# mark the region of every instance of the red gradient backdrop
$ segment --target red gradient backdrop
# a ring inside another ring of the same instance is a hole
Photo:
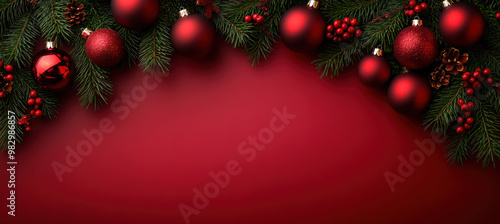
[[[241,173],[231,177],[229,184],[196,215],[189,216],[192,224],[223,224],[284,223],[288,224],[355,223],[498,223],[500,203],[500,173],[492,168],[485,169],[471,161],[462,166],[449,166],[444,157],[444,144],[436,144],[436,150],[401,183],[397,183],[393,193],[383,175],[387,171],[398,174],[399,156],[407,159],[412,152],[421,148],[414,141],[431,138],[422,129],[420,120],[399,115],[390,108],[384,92],[364,87],[357,79],[353,66],[334,79],[320,79],[309,59],[296,54],[279,44],[269,60],[256,67],[250,67],[240,49],[233,49],[219,41],[211,59],[197,61],[174,56],[171,73],[157,88],[149,91],[142,101],[129,110],[128,116],[115,112],[108,106],[97,112],[82,109],[73,90],[61,94],[61,107],[58,119],[47,122],[37,122],[21,147],[17,148],[16,187],[16,217],[8,217],[6,208],[8,193],[6,168],[0,173],[1,223],[185,223],[178,206],[181,202],[192,206],[193,188],[202,189],[211,179],[208,172],[224,170],[228,161],[235,160],[240,163]],[[67,146],[75,148],[85,138],[81,131],[97,128],[104,118],[110,119],[116,130],[104,136],[101,144],[95,147],[72,172],[63,174],[63,182],[59,181],[52,167],[53,162],[65,163]],[[238,152],[238,145],[268,126],[275,107],[281,111],[283,107],[296,116],[283,131],[274,135],[274,139],[249,163]],[[142,85],[143,76],[139,68],[114,70],[112,77],[115,87],[113,101],[120,100],[117,106],[123,106],[122,97]],[[6,153],[2,153],[0,162],[6,167]]]

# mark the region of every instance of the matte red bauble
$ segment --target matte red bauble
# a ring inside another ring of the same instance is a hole
[[[309,53],[315,51],[322,43],[324,39],[325,25],[325,21],[322,15],[318,9],[318,1],[311,0],[307,6],[297,6],[288,10],[281,19],[279,26],[279,30],[282,41],[288,48],[294,51],[304,53]]]
[[[390,104],[394,110],[401,114],[406,115],[414,115],[422,113],[424,109],[428,106],[431,100],[431,95],[432,95],[430,86],[426,79],[420,75],[412,73],[407,73],[405,74],[401,74],[395,77],[391,83],[388,90],[388,99]]]
[[[38,86],[44,89],[56,91],[60,91],[66,87],[74,73],[74,64],[69,55],[65,52],[59,49],[53,48],[54,44],[51,42],[47,42],[47,48],[39,52],[34,58],[32,62],[32,73]]]
[[[485,20],[483,15],[479,9],[475,5],[465,2],[457,2],[445,8],[442,13],[439,22],[439,32],[443,39],[449,44],[455,47],[470,47],[479,41],[483,34],[485,27]]]
[[[159,0],[112,0],[111,5],[113,16],[117,23],[124,27],[128,29],[135,30],[141,30],[146,28],[154,24],[158,17],[160,12],[160,7]]]
[[[438,42],[433,32],[422,26],[422,20],[413,20],[413,26],[403,29],[396,37],[394,45],[394,54],[399,63],[409,69],[416,70],[425,68],[431,65],[436,60],[438,53]]]
[[[86,53],[90,60],[99,66],[106,67],[111,67],[119,63],[122,59],[124,55],[125,51],[124,47],[124,43],[121,37],[118,33],[113,30],[109,29],[100,29],[95,31],[91,32],[87,39],[85,46]]]
[[[380,48],[376,48],[373,52],[373,54],[364,56],[362,60],[358,63],[358,77],[361,82],[365,85],[369,87],[380,87],[385,85],[388,81],[391,75],[391,66],[383,56],[382,58],[382,51]]]
[[[216,33],[214,26],[206,17],[196,14],[189,14],[186,9],[179,11],[180,17],[174,24],[171,31],[171,38],[172,44],[176,52],[186,57],[195,58],[200,58],[208,55],[215,45]]]

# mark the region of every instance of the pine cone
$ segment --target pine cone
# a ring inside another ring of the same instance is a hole
[[[456,48],[452,48],[448,51],[444,50],[441,53],[440,58],[442,62],[446,65],[445,69],[446,71],[452,73],[450,74],[456,75],[465,70],[465,66],[463,65],[469,60],[468,55],[467,53],[460,55],[460,51]]]
[[[431,73],[431,78],[430,83],[433,88],[437,90],[441,88],[443,86],[447,86],[450,82],[450,80],[451,76],[447,74],[445,70],[446,66],[447,65],[443,64],[442,65],[435,69],[435,71]]]
[[[68,20],[68,24],[71,26],[77,25],[84,21],[85,19],[86,14],[84,11],[84,5],[77,2],[77,0],[73,0],[69,3],[67,3],[66,11],[65,16]]]

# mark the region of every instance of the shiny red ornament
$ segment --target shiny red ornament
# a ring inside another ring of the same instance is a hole
[[[201,58],[209,54],[215,44],[216,36],[216,32],[213,24],[204,17],[198,14],[189,14],[186,9],[179,11],[180,17],[174,24],[171,30],[171,41],[176,52],[186,57],[195,58]]]
[[[401,74],[395,77],[391,83],[388,90],[388,99],[390,104],[394,110],[401,114],[406,115],[414,115],[422,113],[429,104],[431,100],[431,95],[432,95],[430,86],[427,80],[420,75],[412,73],[408,73],[404,74]]]
[[[416,70],[425,68],[431,65],[437,57],[438,53],[438,42],[433,32],[422,26],[421,20],[413,20],[413,26],[403,29],[396,37],[394,45],[394,54],[399,63],[409,69]]]
[[[318,6],[317,1],[312,0],[307,6],[297,6],[290,9],[285,13],[281,19],[279,26],[279,33],[284,44],[290,49],[296,52],[305,53],[310,53],[315,51],[322,43],[324,39],[325,25],[325,20],[321,13],[317,8]]]
[[[125,53],[124,43],[120,35],[116,31],[109,29],[98,29],[98,30],[91,32],[87,39],[85,46],[86,53],[90,60],[99,66],[104,67],[112,67],[119,63],[122,59]]]
[[[31,70],[33,75],[36,82],[39,87],[48,90],[59,91],[65,88],[69,83],[73,75],[75,70],[73,61],[67,53],[59,49],[53,47],[53,42],[47,42],[47,48],[43,50],[36,54],[32,62]]]
[[[128,29],[135,30],[141,30],[147,28],[155,23],[159,15],[160,11],[160,5],[159,0],[112,0],[111,5],[113,16],[117,23],[122,26]]]
[[[439,31],[442,38],[450,45],[456,47],[470,47],[479,41],[484,33],[485,25],[485,20],[483,15],[479,9],[473,4],[465,2],[459,2],[450,5],[443,10],[439,22]]]
[[[361,82],[365,85],[369,87],[380,87],[384,85],[388,82],[391,75],[391,67],[387,60],[382,56],[382,49],[376,48],[373,52],[373,54],[364,56],[362,60],[358,63],[358,77]]]

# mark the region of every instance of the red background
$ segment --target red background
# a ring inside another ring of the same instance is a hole
[[[462,166],[449,166],[444,157],[444,144],[438,144],[435,152],[426,158],[403,183],[397,183],[393,193],[383,176],[386,171],[398,173],[399,157],[408,158],[411,152],[420,148],[413,142],[431,138],[423,130],[420,120],[399,115],[391,109],[386,99],[385,92],[364,87],[358,80],[353,66],[336,79],[319,79],[311,59],[295,54],[279,44],[269,60],[256,67],[248,66],[244,53],[219,42],[212,59],[201,61],[174,56],[171,73],[156,89],[147,92],[147,97],[123,120],[108,106],[97,112],[81,109],[74,90],[61,94],[60,114],[56,120],[35,123],[23,146],[17,148],[16,193],[16,218],[7,216],[6,199],[1,200],[1,223],[185,223],[177,206],[182,202],[192,206],[193,188],[200,189],[211,180],[209,172],[223,170],[228,160],[240,161],[241,174],[231,177],[231,181],[199,214],[190,217],[191,223],[242,223],[342,223],[346,222],[381,223],[397,222],[414,223],[464,223],[468,222],[499,223],[500,175],[494,168],[484,169],[473,160]],[[103,118],[111,119],[116,130],[105,137],[72,173],[63,174],[63,182],[59,182],[51,165],[55,161],[65,164],[66,146],[76,147],[77,143],[85,139],[81,131],[97,128]],[[273,108],[281,109],[286,106],[289,112],[298,116],[280,133],[276,133],[273,141],[250,162],[244,160],[248,157],[238,154],[238,145],[269,125]],[[111,77],[115,85],[113,101],[130,92],[143,81],[141,69],[115,69]],[[0,196],[8,198],[7,171],[0,172]],[[7,159],[4,151],[0,161],[5,168]]]

